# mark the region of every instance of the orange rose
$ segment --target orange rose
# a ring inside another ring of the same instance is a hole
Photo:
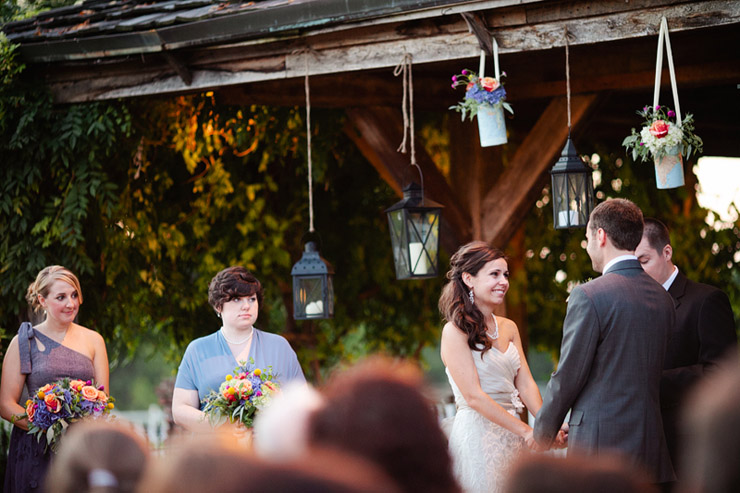
[[[97,399],[98,400],[101,402],[106,402],[108,401],[108,397],[106,393],[104,391],[100,390],[98,390]]]
[[[95,401],[98,397],[98,391],[95,387],[87,385],[82,388],[80,392],[83,398],[89,401]]]
[[[652,135],[657,138],[663,138],[668,134],[669,130],[669,124],[662,120],[657,120],[653,122],[649,130]]]
[[[58,399],[56,395],[52,394],[49,394],[44,397],[44,401],[48,410],[54,413],[59,412],[61,408],[61,404]]]
[[[491,92],[498,88],[500,84],[495,78],[491,77],[484,77],[480,79],[481,86],[487,91]]]
[[[35,407],[33,402],[29,400],[27,405],[26,408],[26,413],[28,417],[29,421],[33,421],[33,418],[35,414]]]
[[[44,394],[48,391],[52,390],[54,387],[54,385],[52,384],[47,384],[40,388],[38,392],[40,393],[44,393]]]
[[[86,383],[85,381],[77,380],[71,380],[70,383],[70,387],[79,392]]]

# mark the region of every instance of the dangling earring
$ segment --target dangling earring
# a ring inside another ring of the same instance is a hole
[[[217,317],[221,319],[222,318],[222,314],[219,312],[217,312]]]
[[[471,288],[468,294],[469,299],[471,304],[474,304],[474,293],[472,288]]]

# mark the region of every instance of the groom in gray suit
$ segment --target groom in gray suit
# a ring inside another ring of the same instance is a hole
[[[591,213],[586,233],[588,253],[595,271],[604,273],[600,277],[574,288],[570,294],[564,326],[559,364],[548,385],[542,406],[535,420],[534,438],[542,448],[549,448],[555,439],[567,413],[571,409],[568,433],[569,453],[596,455],[618,453],[631,464],[645,470],[656,483],[669,483],[675,479],[662,427],[659,395],[661,374],[669,335],[675,316],[674,303],[666,291],[643,270],[634,253],[642,237],[643,217],[639,208],[627,199],[612,199],[599,204]]]

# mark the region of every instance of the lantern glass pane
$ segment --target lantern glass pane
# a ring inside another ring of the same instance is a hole
[[[329,317],[333,317],[334,313],[334,297],[333,280],[333,276],[327,276],[327,292],[326,299],[328,310],[329,311],[325,314]]]
[[[296,311],[296,317],[315,318],[323,318],[324,311],[323,292],[322,288],[324,276],[315,276],[310,277],[296,277],[297,287],[295,291],[296,301],[295,305]]]
[[[415,276],[424,276],[437,273],[437,255],[439,235],[439,214],[435,211],[426,211],[422,212],[410,213],[408,216],[408,229],[409,241],[408,246],[409,262],[411,273]]]
[[[392,246],[394,258],[394,263],[396,270],[396,277],[400,279],[408,277],[410,272],[407,248],[407,236],[404,221],[404,210],[402,209],[388,213],[389,226],[391,237]]]
[[[588,223],[588,216],[592,207],[591,184],[590,173],[559,173],[552,176],[554,221],[556,228],[583,227]]]

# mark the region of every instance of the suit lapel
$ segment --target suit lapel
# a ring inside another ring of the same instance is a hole
[[[679,271],[676,277],[671,285],[668,290],[669,294],[674,298],[676,309],[681,304],[681,300],[685,293],[687,282],[687,278]]]

